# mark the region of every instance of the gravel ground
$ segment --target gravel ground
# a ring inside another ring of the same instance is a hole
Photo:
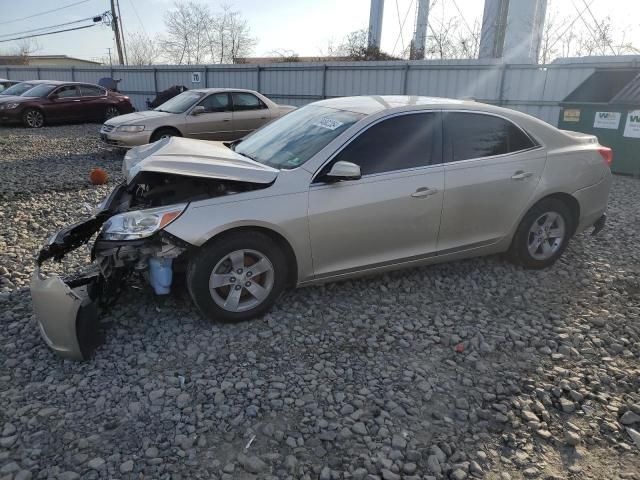
[[[495,256],[293,291],[262,319],[239,325],[210,325],[199,318],[182,289],[161,303],[143,287],[130,290],[104,318],[113,323],[105,343],[90,362],[74,363],[56,358],[39,339],[26,287],[37,249],[51,232],[83,216],[83,204],[97,204],[119,177],[121,155],[98,149],[96,124],[31,130],[0,129],[0,480],[39,478],[78,479],[352,479],[511,478],[640,479],[640,249],[640,181],[617,177],[614,182],[608,227],[598,238],[580,235],[553,269],[526,272]],[[86,179],[93,166],[104,166],[112,176],[109,186],[91,187]]]

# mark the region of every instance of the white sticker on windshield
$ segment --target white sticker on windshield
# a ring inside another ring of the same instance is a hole
[[[343,122],[342,122],[328,118],[322,118],[317,122],[312,125],[331,130],[334,130],[338,128],[343,125]]]

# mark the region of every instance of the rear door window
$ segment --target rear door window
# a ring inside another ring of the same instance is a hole
[[[259,98],[252,94],[244,92],[232,92],[233,103],[233,107],[235,111],[242,111],[255,110],[266,109],[267,107]]]
[[[427,166],[441,162],[441,153],[442,123],[440,114],[436,112],[426,112],[401,115],[380,122],[370,127],[351,142],[335,157],[331,164],[342,160],[360,165],[362,175],[374,174]]]
[[[96,86],[86,85],[80,85],[79,88],[82,96],[85,97],[91,96],[92,97],[105,95],[105,90],[101,88]]]
[[[462,112],[444,113],[445,139],[445,158],[450,162],[481,158],[514,153],[532,148],[536,146],[529,136],[513,123],[505,119],[491,115]]]

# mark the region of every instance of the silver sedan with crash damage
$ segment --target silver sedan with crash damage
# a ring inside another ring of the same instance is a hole
[[[594,136],[560,130],[520,112],[473,102],[421,97],[371,96],[323,100],[298,109],[238,142],[224,143],[172,137],[130,150],[124,160],[125,179],[100,206],[96,215],[56,234],[40,253],[38,265],[49,259],[58,259],[98,234],[92,249],[94,272],[67,280],[35,272],[31,286],[35,313],[46,343],[59,354],[76,359],[87,357],[95,345],[97,304],[112,297],[128,276],[144,274],[157,294],[169,293],[174,275],[184,275],[191,298],[207,319],[240,322],[266,313],[285,288],[343,279],[400,268],[499,253],[530,269],[552,266],[566,248],[572,236],[592,226],[596,232],[603,228],[611,179],[611,150],[600,145]]]

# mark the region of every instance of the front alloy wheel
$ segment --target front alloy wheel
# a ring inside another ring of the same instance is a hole
[[[41,111],[37,109],[29,109],[24,112],[23,117],[23,122],[26,127],[33,128],[41,128],[44,124],[44,117]]]
[[[255,250],[235,250],[222,258],[213,269],[209,281],[211,296],[218,306],[230,312],[242,312],[256,307],[266,299],[273,288],[274,282],[274,268],[270,260],[263,254]]]
[[[287,259],[280,245],[269,236],[261,232],[244,230],[225,234],[213,240],[199,251],[190,261],[187,270],[187,285],[192,299],[202,314],[210,320],[232,322],[247,320],[262,315],[268,311],[285,288],[288,277]]]

